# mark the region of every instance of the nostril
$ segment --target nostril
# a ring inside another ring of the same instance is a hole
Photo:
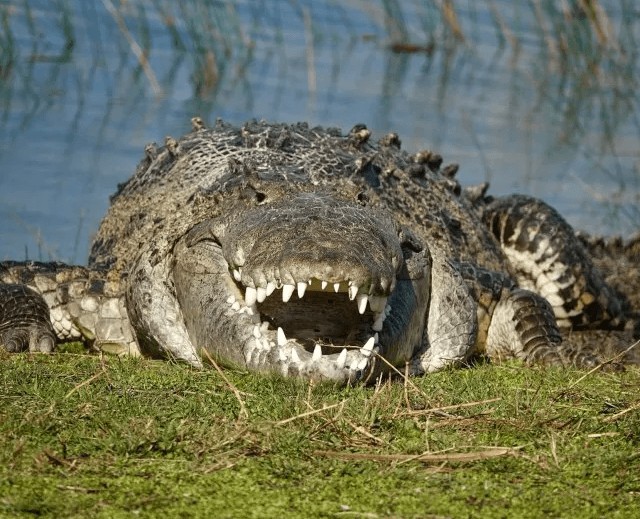
[[[259,204],[264,202],[266,200],[267,196],[265,193],[261,192],[256,192],[255,195],[256,202]]]
[[[369,198],[367,194],[363,191],[361,191],[357,196],[357,200],[361,205],[365,206],[369,202]]]

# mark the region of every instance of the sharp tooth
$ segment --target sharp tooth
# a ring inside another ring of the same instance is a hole
[[[369,301],[370,307],[372,311],[378,313],[384,310],[387,301],[387,297],[375,296],[370,296]]]
[[[316,343],[313,353],[312,358],[312,362],[315,362],[321,359],[322,355],[322,350],[320,345]]]
[[[372,326],[373,330],[378,332],[382,330],[384,321],[386,317],[385,312],[380,312],[382,313],[377,314],[376,318]]]
[[[261,303],[265,300],[267,296],[266,292],[266,288],[260,287],[259,286],[256,290],[257,294],[256,296],[257,302]]]
[[[368,356],[370,355],[374,347],[375,341],[375,339],[372,335],[367,341],[363,347],[362,346],[361,352],[363,355]]]
[[[368,296],[365,294],[358,294],[357,297],[357,302],[358,310],[361,315],[365,312],[368,300]]]
[[[245,296],[245,302],[247,306],[250,306],[256,303],[257,292],[255,288],[251,287],[247,287],[246,289]]]
[[[323,280],[322,282],[321,280],[321,289],[324,290],[325,290],[328,284],[328,282]]]
[[[308,282],[309,287],[312,283],[312,279],[311,277],[308,281]]]
[[[358,363],[356,367],[356,369],[361,370],[365,369],[365,368],[368,364],[369,360],[367,357],[363,357]]]
[[[354,300],[358,292],[358,287],[355,285],[351,285],[348,290],[350,300]]]
[[[236,301],[232,304],[231,309],[235,311],[239,311],[240,309],[240,303],[237,301]]]
[[[291,353],[291,361],[296,364],[301,362],[300,358],[295,349],[296,348],[292,348]]]
[[[374,340],[375,344],[378,344],[379,342],[379,335],[380,334],[376,333],[374,335]]]
[[[303,282],[298,282],[297,285],[297,289],[298,297],[301,298],[303,297],[305,292],[307,288],[307,283]]]
[[[253,329],[253,336],[257,339],[261,338],[260,327],[256,325]]]
[[[239,282],[241,281],[241,274],[239,270],[235,269],[233,271],[233,276],[236,281]]]
[[[338,293],[340,288],[340,283],[335,283],[333,284],[334,292],[337,293]]]
[[[254,303],[254,305],[246,306],[245,306],[240,309],[240,313],[242,313],[246,314],[250,316],[257,316],[257,310]]]
[[[232,295],[226,299],[226,302],[229,304],[233,304],[236,300],[234,296]]]
[[[277,332],[277,342],[278,346],[282,346],[286,344],[287,343],[287,339],[281,327],[278,327]]]
[[[266,289],[266,295],[269,296],[271,295],[276,288],[276,284],[273,282],[269,281],[267,284]]]
[[[384,292],[386,292],[389,286],[389,282],[387,279],[383,278],[380,281],[381,288],[382,288]]]
[[[347,356],[347,352],[346,348],[344,348],[339,355],[335,362],[336,362],[336,366],[339,370],[340,369],[344,368],[346,361]]]
[[[284,284],[282,288],[282,299],[285,303],[289,301],[295,289],[294,285],[286,284]]]

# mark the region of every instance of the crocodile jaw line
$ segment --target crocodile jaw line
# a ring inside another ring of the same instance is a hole
[[[226,303],[231,311],[250,319],[252,339],[245,348],[245,357],[248,365],[259,363],[265,353],[274,353],[282,367],[283,374],[287,374],[291,367],[310,371],[316,369],[319,373],[344,371],[361,372],[369,365],[371,359],[380,352],[380,334],[384,327],[384,321],[391,311],[387,296],[364,293],[354,282],[347,280],[335,282],[314,278],[294,284],[283,284],[269,281],[265,286],[254,287],[242,285],[241,269],[233,269],[229,275],[235,282],[236,292],[227,298]],[[394,280],[389,288],[394,289]]]

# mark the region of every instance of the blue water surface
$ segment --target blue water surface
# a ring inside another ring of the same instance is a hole
[[[504,1],[452,2],[462,38],[458,38],[437,2],[332,0],[183,2],[94,0],[74,1],[0,0],[4,23],[0,43],[0,259],[53,259],[85,263],[91,238],[107,208],[109,195],[133,173],[146,143],[188,131],[190,118],[197,114],[212,122],[217,116],[238,124],[250,118],[339,126],[348,131],[355,123],[364,123],[379,135],[395,130],[408,150],[433,149],[462,166],[458,177],[464,185],[490,181],[493,194],[520,192],[541,197],[558,208],[573,225],[598,234],[629,234],[640,229],[640,121],[638,75],[639,6],[634,2],[610,3],[595,23],[569,2],[555,2],[566,10],[551,13],[545,3]]]

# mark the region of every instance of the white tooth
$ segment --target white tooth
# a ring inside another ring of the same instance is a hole
[[[340,288],[340,283],[335,283],[333,284],[334,290],[335,291],[333,292],[338,293]]]
[[[257,301],[257,302],[261,303],[266,299],[267,295],[266,293],[266,289],[262,287],[258,287],[256,291],[257,293],[256,297]]]
[[[375,341],[375,339],[372,335],[367,341],[363,347],[362,346],[361,352],[363,355],[368,356],[370,355],[374,347]]]
[[[291,353],[291,361],[296,364],[301,362],[299,356],[296,351],[295,348],[292,348]]]
[[[344,348],[339,355],[335,362],[336,362],[336,366],[339,370],[340,369],[344,368],[346,361],[347,356],[347,352],[346,348]]]
[[[312,279],[311,277],[308,281],[308,282],[309,287],[312,283]]]
[[[241,274],[239,270],[235,269],[233,271],[233,276],[236,281],[239,282],[241,281]]]
[[[303,297],[305,292],[307,288],[307,283],[303,282],[298,282],[297,285],[297,289],[298,297],[301,298]]]
[[[284,284],[282,288],[282,299],[285,303],[289,301],[295,289],[294,285],[286,284]]]
[[[323,280],[322,282],[321,280],[321,289],[324,290],[325,290],[328,284],[328,282]]]
[[[269,323],[265,321],[266,322],[261,322],[260,327],[261,332],[264,333],[268,330],[269,324]]]
[[[322,350],[320,345],[316,343],[313,353],[312,358],[312,362],[315,362],[321,359],[322,355]]]
[[[381,287],[383,290],[385,293],[389,285],[389,281],[387,279],[383,278],[380,281]]]
[[[255,288],[251,287],[247,287],[246,289],[245,296],[245,302],[247,306],[250,306],[256,303],[257,292]]]
[[[378,313],[384,310],[387,301],[387,297],[375,296],[370,296],[369,301],[370,307],[372,311]]]
[[[362,370],[368,365],[369,360],[367,357],[363,357],[358,363],[355,369]]]
[[[235,311],[239,311],[240,309],[240,303],[237,301],[236,301],[232,304],[231,309]]]
[[[368,300],[368,296],[365,294],[357,294],[357,302],[358,310],[361,315],[365,312]]]
[[[226,302],[229,304],[233,304],[236,300],[234,296],[232,295],[226,299]]]
[[[260,328],[260,327],[256,325],[253,329],[253,336],[258,339],[259,338],[261,337]]]
[[[358,292],[358,286],[354,285],[351,285],[348,290],[350,300],[354,300]]]
[[[255,304],[251,305],[249,305],[244,307],[241,309],[241,313],[244,313],[250,316],[252,316],[256,314],[257,310],[255,306]]]
[[[374,335],[374,340],[375,344],[378,344],[379,342],[379,335],[380,334],[376,333]]]
[[[266,295],[269,296],[271,295],[276,288],[276,286],[274,282],[269,281],[267,284],[266,289]]]
[[[382,330],[384,321],[386,317],[385,313],[383,312],[382,312],[377,315],[372,327],[373,330],[378,332]]]
[[[277,332],[277,342],[278,346],[282,346],[286,344],[287,343],[287,339],[281,327],[278,327]]]

